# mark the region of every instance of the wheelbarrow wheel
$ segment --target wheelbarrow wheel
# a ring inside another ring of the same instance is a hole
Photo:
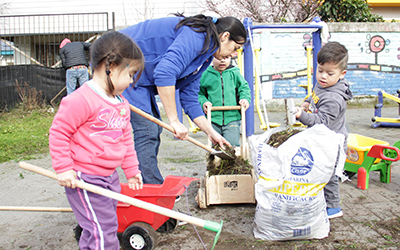
[[[177,226],[178,225],[178,221],[177,220],[173,218],[169,218],[164,224],[159,227],[156,231],[160,233],[169,233],[173,231]]]
[[[142,222],[135,222],[125,230],[122,235],[122,243],[123,247],[127,250],[150,250],[154,248],[156,244],[157,237],[156,232],[149,224]]]
[[[83,229],[81,228],[79,224],[74,228],[74,236],[77,242],[79,243],[79,242],[82,232]]]

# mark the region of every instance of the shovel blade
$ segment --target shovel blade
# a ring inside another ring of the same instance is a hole
[[[226,152],[213,150],[212,153],[214,155],[219,157],[223,159],[231,160],[235,159],[234,157],[227,154]]]

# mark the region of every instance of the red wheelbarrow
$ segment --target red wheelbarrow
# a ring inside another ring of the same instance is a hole
[[[157,213],[128,204],[122,202],[118,202],[117,209],[118,223],[119,225],[117,233],[121,233],[120,238],[122,244],[126,250],[135,249],[152,249],[152,247],[147,248],[146,246],[156,246],[156,229],[160,232],[168,232],[174,229],[177,224],[177,220]],[[191,182],[199,178],[193,178],[169,175],[165,179],[163,185],[151,184],[144,184],[142,190],[133,190],[129,188],[127,183],[121,183],[121,194],[163,207],[170,209],[172,209],[174,205],[176,197],[185,191],[185,186],[189,186]]]
[[[122,189],[121,193],[113,192],[88,183],[77,180],[77,187],[120,201],[117,206],[117,211],[119,227],[117,231],[122,238],[122,244],[127,250],[132,249],[140,249],[144,250],[153,249],[156,243],[155,230],[159,229],[163,225],[171,218],[187,222],[192,224],[217,233],[214,239],[212,249],[214,249],[222,230],[223,222],[219,223],[194,217],[172,210],[176,197],[184,192],[186,186],[188,186],[193,180],[197,180],[197,178],[171,176],[166,178],[163,185],[150,184],[146,184],[142,190],[132,190],[128,188],[127,184],[121,184]],[[23,162],[19,162],[20,167],[57,180],[57,173]]]
[[[177,225],[177,220],[160,214],[122,202],[118,202],[117,206],[118,228],[117,233],[123,247],[127,250],[133,250],[140,249],[142,250],[153,249],[157,242],[157,236],[156,231],[163,233],[171,232]],[[144,184],[142,190],[133,190],[129,188],[127,183],[120,183],[121,187],[121,194],[140,200],[165,208],[172,209],[174,205],[176,196],[181,195],[185,190],[185,186],[189,186],[191,182],[199,178],[193,178],[169,175],[165,179],[163,185],[155,184]],[[83,228],[78,225],[75,229],[75,237],[78,242]]]
[[[369,185],[369,176],[371,171],[380,171],[380,181],[384,183],[391,183],[391,163],[400,160],[400,141],[395,142],[393,146],[389,146],[388,142],[383,141],[361,135],[350,133],[348,137],[348,144],[347,157],[344,168],[348,176],[351,177],[357,174],[357,187],[364,190],[368,189]]]

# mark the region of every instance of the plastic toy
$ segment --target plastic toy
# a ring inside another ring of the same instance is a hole
[[[393,146],[389,146],[388,142],[383,141],[360,135],[350,133],[348,137],[348,144],[347,157],[344,168],[350,178],[357,173],[357,187],[364,190],[368,189],[369,185],[369,176],[371,171],[380,171],[380,181],[384,183],[391,183],[391,163],[400,160],[400,141],[397,141]]]
[[[120,194],[100,187],[77,180],[77,187],[84,189],[88,191],[108,197],[119,201],[117,208],[118,221],[119,225],[117,232],[122,233],[122,243],[126,250],[136,249],[149,250],[154,248],[156,240],[155,228],[159,228],[162,225],[170,218],[178,219],[217,233],[214,239],[213,250],[221,233],[223,222],[218,223],[198,218],[172,210],[176,196],[184,192],[184,185],[188,185],[194,180],[198,178],[180,177],[172,177],[172,181],[165,179],[163,185],[150,184],[146,184],[142,190],[130,190],[125,184],[121,184],[122,189]],[[57,173],[23,162],[18,164],[22,168],[57,180]]]
[[[379,103],[375,105],[375,115],[372,119],[372,122],[374,122],[371,126],[372,128],[376,128],[380,126],[385,127],[400,127],[400,88],[398,91],[397,89],[398,97],[395,96],[387,93],[381,90],[378,94],[378,101]],[[382,118],[381,115],[381,110],[383,106],[383,97],[385,97],[394,101],[398,103],[399,105],[399,117],[395,118]]]

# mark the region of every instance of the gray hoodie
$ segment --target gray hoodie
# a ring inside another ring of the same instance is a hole
[[[345,114],[347,107],[346,101],[351,100],[353,96],[349,88],[348,80],[342,79],[332,86],[327,88],[323,88],[317,83],[314,88],[312,96],[305,101],[310,103],[310,109],[313,113],[307,113],[303,111],[301,115],[298,119],[301,123],[310,127],[316,124],[324,124],[330,129],[337,133],[344,134],[346,139],[348,134],[346,127],[346,118]]]

